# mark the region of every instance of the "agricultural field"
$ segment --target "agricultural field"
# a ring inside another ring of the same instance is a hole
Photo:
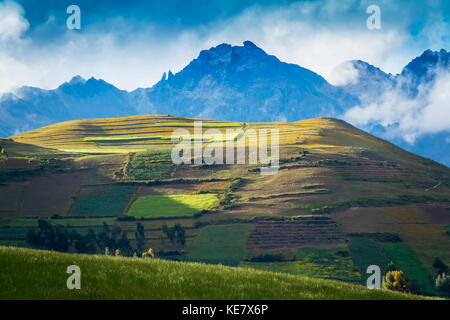
[[[404,271],[406,275],[414,286],[419,286],[421,291],[425,294],[434,294],[435,292],[432,278],[430,274],[419,259],[414,251],[408,246],[402,243],[394,243],[390,244],[385,244],[384,247],[387,257],[392,260],[398,269]]]
[[[176,195],[152,195],[139,197],[131,206],[127,214],[137,218],[146,217],[144,218],[177,217],[191,216],[202,211],[211,208],[218,200],[217,194],[178,194]]]
[[[137,190],[137,186],[131,186],[118,185],[114,186],[111,186],[96,188],[82,192],[71,210],[71,216],[113,216],[122,215],[133,193]]]
[[[166,150],[162,151],[143,151],[130,154],[130,159],[124,167],[123,180],[157,180],[166,177],[174,166],[171,161],[170,150]]]
[[[294,248],[310,244],[320,245],[325,243],[332,244],[343,241],[343,235],[339,230],[334,221],[327,217],[319,217],[305,217],[282,221],[266,221],[256,223],[249,236],[249,247],[254,250],[265,250],[289,248]]]
[[[369,265],[376,265],[380,267],[382,275],[386,274],[388,265],[390,261],[385,252],[383,245],[375,241],[369,239],[361,238],[355,238],[350,241],[349,248],[351,252],[353,263],[359,268],[361,276],[361,283],[365,285],[369,276],[366,272]]]
[[[295,250],[294,255],[291,261],[259,262],[244,261],[239,264],[240,267],[246,267],[276,272],[280,272],[304,276],[321,279],[331,279],[349,282],[360,283],[360,274],[354,265],[346,244],[330,248],[312,247],[299,248]]]
[[[219,263],[229,265],[238,265],[240,261],[246,258],[248,254],[246,243],[247,236],[251,225],[247,224],[232,224],[228,225],[207,226],[200,229],[190,248],[186,258],[190,261],[198,261],[210,263]]]

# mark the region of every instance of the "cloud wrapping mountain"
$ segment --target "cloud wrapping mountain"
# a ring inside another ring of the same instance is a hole
[[[430,151],[424,152],[423,149],[431,149],[425,145],[432,145],[434,149],[441,150],[447,148],[450,135],[450,52],[443,50],[436,52],[427,50],[420,56],[410,62],[401,73],[395,76],[389,75],[374,67],[360,61],[355,61],[344,64],[349,70],[357,70],[358,75],[341,88],[359,97],[362,104],[346,111],[343,118],[353,124],[396,143],[407,149],[423,155],[431,156]],[[450,164],[450,155],[446,152],[434,152],[432,157],[437,160],[446,164]]]

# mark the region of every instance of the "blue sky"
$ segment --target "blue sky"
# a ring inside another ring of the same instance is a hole
[[[31,85],[46,88],[53,88],[75,75],[102,78],[122,89],[130,90],[153,85],[166,70],[177,72],[198,55],[199,51],[224,42],[239,45],[246,40],[251,40],[267,52],[277,56],[284,61],[299,64],[321,74],[331,82],[339,81],[333,71],[338,64],[351,59],[361,59],[380,67],[387,72],[395,73],[400,72],[403,66],[426,49],[450,49],[450,0],[403,1],[373,0],[333,0],[309,1],[199,0],[195,1],[179,0],[126,1],[120,0],[52,0],[9,0],[0,2],[0,74],[0,93],[12,90],[19,85]],[[67,30],[66,25],[66,7],[76,3],[81,9],[81,30]],[[381,8],[381,30],[368,30],[366,26],[367,15],[366,8],[373,3]]]

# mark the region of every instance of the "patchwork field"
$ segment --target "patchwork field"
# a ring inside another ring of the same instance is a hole
[[[117,238],[126,237],[138,255],[152,247],[163,259],[200,261],[246,267],[365,284],[367,265],[378,264],[383,273],[391,260],[413,280],[424,284],[426,294],[434,294],[431,281],[436,275],[432,265],[436,257],[450,265],[450,171],[447,167],[412,154],[336,119],[323,118],[287,123],[236,123],[202,119],[202,134],[211,128],[236,130],[232,139],[203,136],[202,146],[217,147],[223,142],[244,143],[246,161],[257,143],[248,138],[248,130],[279,129],[279,169],[275,175],[261,175],[261,162],[254,164],[208,164],[174,165],[171,161],[171,150],[178,141],[171,141],[172,132],[180,128],[188,131],[197,143],[202,138],[194,129],[194,121],[199,120],[159,115],[107,119],[95,119],[65,122],[24,133],[0,141],[10,156],[0,158],[0,244],[26,246],[26,236],[29,229],[37,230],[37,219],[44,218],[52,225],[61,225],[85,233],[91,228],[99,235],[104,222],[112,229],[123,231]],[[176,227],[184,241],[177,241],[163,226],[172,230]],[[277,261],[265,261],[268,255]],[[101,253],[106,249],[100,246],[97,251]],[[143,236],[137,236],[139,227]]]

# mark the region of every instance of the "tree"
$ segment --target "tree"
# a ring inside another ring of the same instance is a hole
[[[89,228],[88,232],[85,238],[86,244],[87,253],[93,254],[97,252],[97,238],[94,230],[90,228]]]
[[[447,274],[449,273],[449,269],[448,267],[440,258],[436,257],[434,261],[432,267],[436,270],[438,275],[443,273]]]
[[[113,251],[118,248],[118,244],[119,236],[121,235],[122,231],[120,227],[119,226],[115,226],[112,231],[111,233],[111,237],[109,238],[107,246]]]
[[[173,229],[175,234],[176,240],[180,245],[184,246],[185,242],[185,229],[178,224],[176,224]]]
[[[143,238],[145,238],[145,230],[143,225],[139,222],[137,222],[137,233]]]
[[[174,242],[176,238],[175,230],[174,228],[170,228],[164,223],[162,227],[162,232],[167,236],[171,243],[175,243]]]
[[[390,261],[387,267],[387,272],[393,271],[397,271],[397,269],[395,265],[392,261]]]
[[[436,288],[439,294],[448,297],[450,297],[450,275],[448,275],[445,273],[441,274],[439,274],[436,279]]]
[[[39,219],[38,222],[38,226],[40,230],[38,236],[39,237],[39,241],[38,246],[44,249],[48,249],[52,250],[55,249],[56,245],[55,238],[55,232],[52,226],[48,221],[43,219]]]
[[[8,153],[7,153],[5,148],[4,147],[0,145],[0,157],[4,157],[8,158]]]
[[[413,279],[410,284],[410,291],[413,293],[417,295],[422,295],[426,294],[425,289],[425,287],[423,281],[420,281],[416,279]]]
[[[39,243],[39,238],[35,231],[32,229],[28,231],[26,241],[27,239],[27,244],[31,246],[32,247],[38,247]]]
[[[122,230],[119,226],[115,226],[112,231],[112,238],[116,240],[117,240],[122,232]]]
[[[163,224],[162,229],[163,234],[165,234],[170,241],[172,243],[176,242],[183,246],[184,246],[185,242],[185,230],[181,225],[177,224],[174,227],[170,228],[165,224]]]
[[[382,285],[384,289],[386,289],[403,292],[408,293],[410,293],[409,284],[408,280],[402,271],[390,271],[386,273],[387,274],[383,277],[383,281]]]
[[[76,252],[81,253],[87,253],[88,251],[87,243],[85,237],[78,235],[77,238],[74,243],[74,246],[76,250]]]
[[[70,245],[70,241],[68,231],[62,227],[58,225],[55,228],[55,248],[53,248],[57,251],[63,252],[67,252],[69,249]]]
[[[138,221],[137,226],[137,232],[135,233],[137,250],[141,253],[144,249],[145,235],[145,231],[144,226],[140,223]]]
[[[130,242],[127,236],[127,234],[126,232],[122,232],[122,235],[119,241],[118,242],[118,249],[126,256],[130,255],[132,250],[130,244]]]

